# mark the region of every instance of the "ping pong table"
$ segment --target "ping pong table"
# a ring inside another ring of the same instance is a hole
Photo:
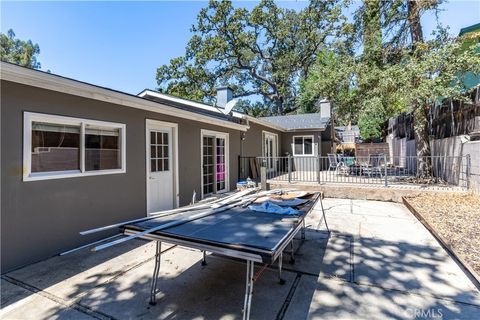
[[[161,248],[162,242],[200,250],[203,252],[202,264],[206,264],[206,252],[233,258],[245,260],[247,268],[246,275],[246,287],[243,312],[243,318],[249,320],[254,282],[267,267],[278,261],[279,280],[283,285],[282,270],[283,251],[290,245],[292,249],[289,253],[292,263],[294,259],[294,250],[293,239],[300,231],[301,239],[305,239],[305,218],[313,208],[319,199],[321,200],[320,193],[313,193],[306,196],[307,201],[295,208],[302,214],[294,217],[255,211],[245,207],[234,207],[224,211],[185,223],[143,235],[141,238],[156,241],[155,263],[150,292],[150,304],[156,304],[156,297],[161,258]],[[186,219],[202,211],[200,210],[193,210],[173,215],[155,218],[150,220],[125,225],[120,230],[126,235],[134,235],[155,227],[180,219]],[[254,268],[255,262],[264,265],[258,273],[254,275]]]

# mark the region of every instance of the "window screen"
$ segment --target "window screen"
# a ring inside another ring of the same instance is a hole
[[[37,122],[32,122],[31,165],[31,172],[50,172],[57,171],[80,170],[80,126],[75,126]]]
[[[120,129],[116,128],[100,127],[85,127],[85,167],[86,171],[113,169],[121,169],[120,133]]]
[[[297,155],[302,155],[303,153],[303,138],[301,137],[295,137],[294,140],[294,154]]]
[[[305,155],[309,155],[313,154],[313,142],[311,137],[304,137],[304,153]]]

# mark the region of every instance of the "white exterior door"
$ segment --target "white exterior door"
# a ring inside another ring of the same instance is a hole
[[[209,194],[229,191],[229,135],[225,133],[201,129],[201,163],[202,185],[202,198]]]
[[[272,133],[266,132],[264,132],[263,152],[263,156],[266,157],[267,168],[267,172],[273,172],[276,170],[276,166],[278,154],[277,149],[277,135]]]
[[[156,124],[151,121],[147,122],[147,213],[171,209],[175,206],[175,198],[174,171],[175,169],[173,137],[173,128],[168,126],[164,126],[160,124]]]

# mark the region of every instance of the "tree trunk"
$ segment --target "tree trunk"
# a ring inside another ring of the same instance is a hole
[[[416,143],[417,163],[417,178],[422,179],[430,179],[432,176],[432,171],[431,154],[428,127],[428,105],[413,105],[414,131]],[[421,24],[420,10],[421,3],[417,0],[408,0],[408,19],[412,44],[412,50],[415,50],[417,44],[424,42]]]
[[[413,107],[414,128],[414,132],[416,144],[417,164],[417,178],[422,179],[430,179],[432,176],[432,172],[431,153],[429,140],[428,111],[429,105],[418,105]]]
[[[410,32],[413,48],[415,48],[416,43],[422,43],[424,42],[422,29],[421,25],[420,10],[420,2],[417,0],[408,0],[408,17],[407,17],[409,24],[410,28]]]
[[[284,99],[282,97],[278,97],[280,98],[275,99],[275,104],[277,111],[277,115],[283,115],[284,113],[284,107],[283,103]]]
[[[382,40],[381,17],[381,1],[365,1],[363,6],[365,6],[363,14],[363,51],[364,58],[367,63],[371,63],[377,66],[382,66]]]

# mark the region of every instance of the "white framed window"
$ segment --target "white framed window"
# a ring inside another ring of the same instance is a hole
[[[313,156],[314,154],[314,139],[313,135],[308,135],[304,136],[293,136],[293,142],[292,147],[293,155],[296,156]]]
[[[122,173],[126,172],[126,151],[125,124],[37,113],[24,112],[23,165],[23,181],[30,181],[107,174]]]
[[[201,132],[201,156],[202,198],[206,195],[216,193],[226,192],[229,191],[229,134],[225,133],[202,129]]]

